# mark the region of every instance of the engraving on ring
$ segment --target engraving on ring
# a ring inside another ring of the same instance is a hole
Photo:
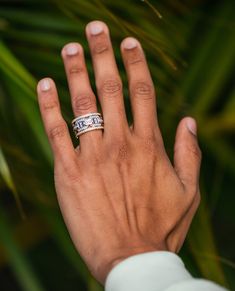
[[[78,138],[78,136],[85,132],[97,129],[104,129],[104,124],[103,119],[100,113],[91,113],[89,114],[83,115],[76,118],[72,121],[72,124],[73,130],[77,138]]]

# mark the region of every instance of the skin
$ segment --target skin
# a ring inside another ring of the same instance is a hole
[[[98,281],[104,284],[108,273],[117,264],[131,255],[152,251],[163,250],[178,252],[183,243],[191,222],[200,202],[199,178],[201,155],[196,136],[196,121],[190,117],[183,118],[177,128],[174,151],[174,165],[170,162],[165,150],[157,118],[155,91],[144,53],[139,42],[135,39],[128,37],[121,44],[121,51],[129,82],[129,88],[134,124],[129,128],[125,112],[122,90],[122,85],[115,60],[107,26],[103,22],[93,21],[86,26],[86,34],[92,57],[99,102],[101,104],[105,127],[104,131],[95,129],[80,136],[80,146],[74,149],[66,123],[62,117],[56,88],[52,79],[46,77],[40,81],[37,88],[39,105],[46,132],[53,151],[55,186],[59,204],[66,224],[74,244],[93,275]],[[82,45],[76,43],[69,43],[61,50],[70,91],[74,115],[78,116],[92,112],[97,112],[96,99],[89,82]]]

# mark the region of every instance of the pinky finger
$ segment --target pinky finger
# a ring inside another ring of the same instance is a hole
[[[57,92],[56,87],[52,79],[46,78],[40,81],[37,86],[38,98],[41,113],[44,125],[53,153],[55,161],[60,161],[64,164],[73,163],[75,160],[75,152],[70,136],[67,125],[61,114],[60,106]]]

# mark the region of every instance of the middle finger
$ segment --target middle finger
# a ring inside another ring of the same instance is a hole
[[[126,118],[125,109],[122,91],[122,85],[115,59],[109,34],[108,28],[102,21],[91,21],[86,28],[86,33],[91,53],[98,95],[102,108],[105,127],[104,134],[108,132],[108,135],[113,137],[122,136],[125,132],[129,131],[128,123]]]

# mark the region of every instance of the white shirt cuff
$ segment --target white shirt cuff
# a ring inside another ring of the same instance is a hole
[[[185,290],[190,291],[224,291],[225,289],[209,281],[200,279],[193,279],[189,272],[185,269],[183,261],[174,253],[163,251],[155,251],[135,255],[127,258],[119,263],[111,270],[106,279],[105,286],[105,291],[164,291],[181,291]]]

